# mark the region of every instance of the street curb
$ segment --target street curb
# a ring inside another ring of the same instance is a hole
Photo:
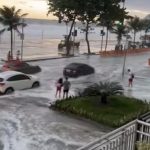
[[[23,59],[24,62],[29,62],[42,61],[50,60],[57,59],[69,58],[76,57],[80,57],[78,56],[63,56],[61,57],[51,57],[43,58],[45,57],[41,58],[35,58],[27,59]],[[1,59],[1,61],[5,61],[7,60]]]

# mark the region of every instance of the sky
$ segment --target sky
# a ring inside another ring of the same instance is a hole
[[[47,16],[48,7],[47,2],[47,0],[0,0],[0,7],[4,6],[2,5],[11,6],[15,6],[17,10],[18,9],[22,9],[22,13],[28,13],[28,18],[32,18],[47,19],[54,19],[56,18],[51,15]],[[148,14],[150,14],[150,10],[149,8],[150,4],[150,0],[126,0],[125,5],[125,6],[130,13],[130,15],[137,16],[141,17],[142,18],[146,16]]]

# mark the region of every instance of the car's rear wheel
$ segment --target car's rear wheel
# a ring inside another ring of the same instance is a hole
[[[40,83],[38,82],[34,82],[32,86],[32,88],[35,88],[40,86]]]
[[[5,94],[10,94],[14,92],[14,89],[12,88],[7,88],[5,92]]]

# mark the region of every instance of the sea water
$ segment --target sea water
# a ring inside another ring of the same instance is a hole
[[[70,25],[60,24],[56,21],[52,21],[32,20],[28,21],[27,19],[27,26],[23,28],[24,35],[23,46],[23,55],[25,58],[47,56],[58,56],[58,45],[60,41],[60,40],[64,39],[64,35],[67,35],[69,31],[70,27]],[[102,36],[101,38],[100,32],[103,28],[92,25],[89,34],[89,39],[91,48],[91,52],[99,52],[101,49],[101,42]],[[6,57],[8,52],[10,49],[10,33],[9,31],[5,31],[0,37],[0,58],[2,58]],[[74,40],[80,42],[80,47],[79,49],[80,53],[87,53],[87,45],[85,41],[85,33],[83,33],[81,29],[85,27],[81,24],[77,23],[75,28],[77,31],[77,35]],[[14,53],[16,53],[16,51],[21,49],[22,42],[18,33],[14,31],[14,41],[13,45]],[[117,43],[116,39],[116,35],[112,34],[109,33],[107,50],[111,50],[114,49],[116,43]],[[104,35],[103,50],[105,49],[105,44],[106,38]],[[0,29],[4,28],[1,24]],[[19,29],[20,33],[22,30],[20,27]]]

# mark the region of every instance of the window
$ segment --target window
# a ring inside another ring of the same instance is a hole
[[[7,81],[13,81],[26,80],[30,80],[30,78],[28,76],[24,75],[15,75],[7,79]]]

